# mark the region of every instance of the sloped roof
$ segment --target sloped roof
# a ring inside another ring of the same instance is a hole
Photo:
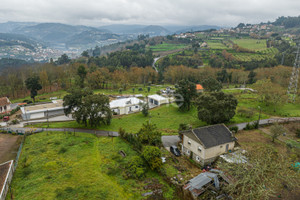
[[[208,148],[216,146],[234,141],[234,138],[232,134],[228,128],[223,124],[219,124],[215,125],[203,127],[198,128],[183,132],[181,132],[189,137],[190,133],[194,133],[192,134],[203,144],[205,148]]]
[[[8,98],[7,97],[3,97],[1,98],[0,99],[0,106],[3,106],[11,104]]]
[[[132,105],[138,105],[139,103],[143,103],[145,102],[135,97],[132,97],[130,98],[117,99],[110,102],[110,108],[124,107]]]
[[[203,90],[203,86],[200,84],[196,84],[196,90]]]

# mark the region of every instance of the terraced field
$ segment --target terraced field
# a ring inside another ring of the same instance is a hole
[[[187,47],[187,45],[183,44],[178,44],[162,43],[164,44],[160,44],[153,46],[148,47],[154,52],[157,52],[168,51],[180,49]]]
[[[232,39],[233,42],[241,47],[246,48],[252,50],[259,51],[267,49],[266,42],[266,40],[262,39],[263,40],[252,39],[248,38],[250,39]]]

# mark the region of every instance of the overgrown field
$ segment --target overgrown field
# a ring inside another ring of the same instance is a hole
[[[263,50],[267,49],[266,40],[261,39],[261,40],[254,39],[248,38],[250,39],[244,38],[242,39],[233,39],[232,41],[238,45],[244,48],[245,48],[257,51],[262,50]]]
[[[144,189],[144,186],[154,181],[162,186],[163,194],[166,199],[174,199],[173,194],[175,190],[167,185],[157,173],[148,170],[146,177],[141,181],[130,179],[125,179],[123,175],[126,163],[137,154],[131,147],[119,138],[96,137],[90,134],[78,133],[74,136],[70,134],[65,134],[61,132],[55,132],[47,134],[45,132],[33,135],[27,137],[19,163],[18,167],[14,176],[12,184],[12,188],[14,199],[26,200],[43,199],[99,199],[103,200],[108,199],[144,199],[141,194],[150,191]],[[122,150],[126,153],[126,157],[122,157],[118,152]]]

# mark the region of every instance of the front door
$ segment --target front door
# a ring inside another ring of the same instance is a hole
[[[227,152],[229,148],[229,144],[227,144],[226,147],[226,152]]]

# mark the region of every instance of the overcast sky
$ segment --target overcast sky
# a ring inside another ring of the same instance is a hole
[[[0,0],[0,22],[14,21],[51,22],[57,22],[71,24],[99,26],[109,24],[134,24],[181,25],[211,25],[234,26],[241,22],[248,23],[258,23],[262,22],[273,21],[279,16],[300,16],[300,0]]]

